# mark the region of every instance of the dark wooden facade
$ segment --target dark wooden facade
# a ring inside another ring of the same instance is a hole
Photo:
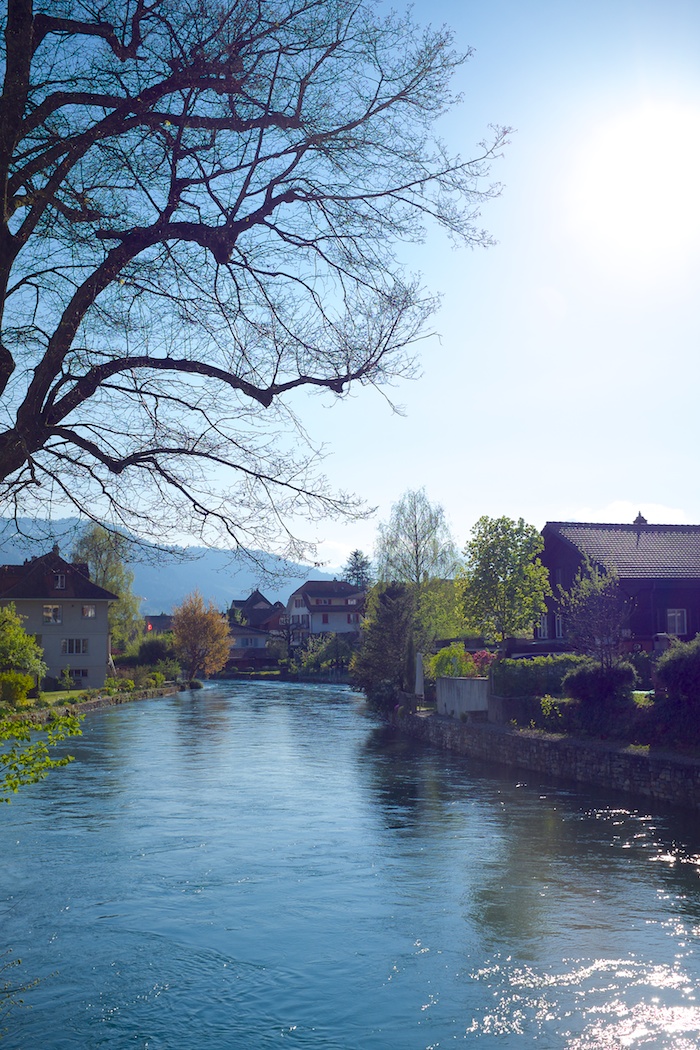
[[[629,604],[630,641],[647,649],[653,648],[655,636],[662,634],[674,635],[685,641],[694,638],[700,631],[700,525],[650,525],[640,517],[634,524],[615,524],[548,522],[542,532],[545,546],[540,559],[548,569],[555,597],[549,601],[548,612],[539,633],[543,639],[565,639],[566,625],[558,615],[556,599],[560,585],[568,591],[586,558],[602,569],[614,569]]]

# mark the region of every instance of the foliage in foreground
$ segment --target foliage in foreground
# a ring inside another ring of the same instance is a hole
[[[36,782],[46,777],[51,770],[65,766],[74,760],[72,755],[56,759],[51,757],[50,750],[68,737],[81,735],[80,717],[62,716],[38,726],[27,720],[0,719],[0,744],[4,745],[0,757],[0,802],[9,802],[12,794],[17,792],[20,787]]]

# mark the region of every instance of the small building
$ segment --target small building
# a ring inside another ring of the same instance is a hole
[[[548,612],[543,617],[537,633],[540,639],[565,640],[566,625],[557,607],[559,587],[569,590],[586,559],[602,570],[612,569],[616,572],[622,592],[628,602],[630,642],[651,650],[656,635],[673,635],[682,640],[693,639],[700,631],[700,525],[650,525],[640,513],[632,524],[613,524],[566,522],[548,522],[542,531],[544,549],[540,557],[550,574],[550,581],[554,596],[548,603]]]
[[[245,599],[234,599],[228,611],[228,617],[230,626],[240,623],[274,633],[280,627],[280,620],[286,611],[282,602],[278,601],[271,603],[259,590],[255,590]]]
[[[161,612],[161,613],[144,617],[144,625],[147,633],[159,634],[168,632],[172,630],[173,615]]]
[[[110,669],[110,637],[108,621],[108,606],[119,597],[93,583],[86,564],[65,562],[55,546],[49,554],[27,560],[21,565],[0,565],[0,605],[13,603],[18,614],[23,617],[25,630],[34,636],[43,649],[49,677],[58,679],[66,667],[77,685],[87,688],[101,688]]]
[[[275,665],[277,661],[277,657],[269,652],[268,645],[271,636],[268,631],[238,623],[231,623],[229,627],[231,639],[231,645],[229,659],[227,665],[229,669],[259,669]]]
[[[302,644],[309,635],[318,635],[328,633],[344,634],[360,632],[360,622],[364,607],[366,592],[357,590],[355,586],[345,581],[308,580],[290,596],[287,605],[287,619],[291,636],[290,640],[292,645]]]

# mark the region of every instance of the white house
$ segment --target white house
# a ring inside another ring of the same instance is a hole
[[[345,581],[308,580],[290,596],[287,605],[287,615],[291,636],[291,644],[296,645],[301,644],[307,636],[329,633],[358,633],[366,595],[364,591],[358,591],[355,586]]]
[[[14,604],[16,610],[24,619],[24,629],[35,637],[43,649],[49,676],[57,679],[66,667],[77,684],[86,688],[101,688],[108,672],[110,659],[110,639],[107,613],[109,606],[118,596],[94,584],[90,579],[87,565],[67,563],[54,547],[51,553],[25,561],[22,565],[0,565],[0,605]]]

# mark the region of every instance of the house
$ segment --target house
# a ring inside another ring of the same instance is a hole
[[[0,605],[12,603],[25,621],[23,625],[26,631],[35,636],[42,648],[50,677],[59,678],[64,668],[69,668],[71,677],[84,688],[102,687],[109,669],[110,657],[108,606],[119,597],[90,581],[87,564],[70,563],[61,558],[56,545],[50,553],[26,561],[21,565],[0,565]]]
[[[567,591],[587,558],[595,566],[615,570],[630,610],[629,629],[631,643],[651,650],[656,634],[670,634],[687,641],[700,632],[700,525],[650,525],[640,513],[632,524],[609,524],[565,522],[548,522],[542,531],[544,549],[540,556],[542,563],[549,569],[551,586],[555,594],[537,632],[540,639],[565,639],[566,624],[557,610],[556,599],[560,585]]]
[[[227,666],[231,668],[250,668],[257,669],[277,664],[277,657],[268,651],[267,644],[272,635],[266,630],[234,622],[230,624],[231,645],[229,658]]]
[[[255,590],[245,599],[234,599],[228,611],[229,624],[232,627],[239,623],[270,632],[275,632],[280,627],[280,620],[286,611],[282,602],[271,603],[259,590]]]
[[[302,644],[308,636],[329,633],[343,634],[358,633],[366,595],[365,591],[358,591],[355,586],[345,581],[308,580],[290,596],[287,605],[287,617],[291,635],[290,641],[292,645]]]

